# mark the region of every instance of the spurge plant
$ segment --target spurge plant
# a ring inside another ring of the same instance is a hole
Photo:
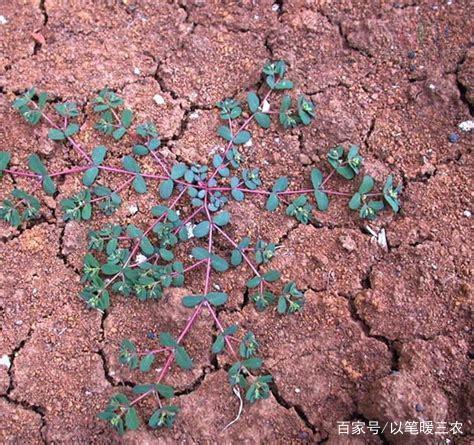
[[[101,144],[90,152],[77,141],[79,109],[75,102],[53,103],[47,94],[30,90],[13,102],[13,106],[31,126],[43,122],[49,126],[48,138],[75,150],[82,159],[81,164],[64,171],[51,172],[37,154],[32,154],[28,160],[29,172],[10,167],[11,155],[0,151],[0,173],[15,178],[28,178],[48,195],[57,196],[56,178],[80,173],[84,188],[61,202],[63,220],[89,221],[97,211],[112,216],[122,203],[121,192],[131,187],[139,194],[157,193],[157,203],[151,210],[150,221],[142,226],[111,224],[89,233],[89,251],[84,258],[82,298],[91,309],[107,311],[113,294],[135,297],[142,301],[162,299],[164,290],[170,286],[183,287],[188,273],[199,268],[203,269],[203,286],[181,300],[191,315],[177,336],[166,331],[158,333],[156,349],[140,351],[132,341],[124,339],[120,349],[119,363],[145,373],[156,366],[162,369],[154,382],[136,385],[132,395],[115,394],[99,415],[120,433],[140,426],[136,405],[153,394],[158,404],[148,421],[150,428],[171,427],[180,408],[166,401],[174,398],[174,389],[165,382],[173,363],[186,370],[194,366],[185,344],[186,336],[202,312],[209,311],[217,331],[212,348],[212,354],[228,353],[233,363],[227,367],[229,384],[250,403],[269,397],[272,377],[261,372],[263,361],[258,357],[259,343],[251,331],[239,333],[238,325],[223,326],[215,310],[228,302],[228,294],[214,289],[213,276],[246,262],[253,274],[247,282],[255,308],[260,311],[275,307],[280,315],[295,314],[303,309],[306,298],[295,282],[284,283],[279,289],[280,272],[271,268],[262,273],[259,266],[268,264],[277,253],[277,245],[271,240],[232,239],[227,228],[232,216],[225,208],[230,200],[241,201],[248,195],[265,196],[266,210],[273,212],[285,204],[287,214],[303,224],[311,224],[315,208],[326,212],[331,196],[347,196],[349,208],[358,211],[361,218],[373,219],[387,205],[398,213],[401,188],[395,186],[390,175],[381,192],[374,192],[374,179],[364,176],[355,194],[329,189],[329,182],[336,174],[352,182],[360,173],[364,163],[357,146],[351,145],[347,151],[341,146],[329,150],[327,159],[332,171],[326,176],[316,168],[312,170],[308,188],[291,190],[288,177],[279,177],[270,188],[263,188],[259,168],[243,167],[245,146],[251,139],[251,124],[268,129],[275,113],[284,129],[310,124],[316,116],[315,105],[303,95],[293,99],[287,92],[293,88],[293,82],[285,78],[286,66],[282,60],[266,64],[263,70],[265,93],[248,92],[246,107],[237,100],[229,98],[216,103],[223,123],[216,131],[226,144],[212,159],[211,165],[190,165],[180,162],[172,164],[160,154],[160,137],[152,122],[133,124],[134,115],[115,92],[104,88],[94,100],[93,109],[97,116],[96,130],[118,141],[127,134],[135,141],[130,154],[121,158],[121,166],[106,162],[109,150]],[[41,212],[39,199],[32,194],[15,187],[0,208],[0,218],[16,227],[38,218]],[[203,239],[203,246],[191,248],[191,264],[185,264],[176,256],[176,247],[191,238]],[[123,182],[113,190],[103,181],[106,173],[122,176]],[[155,160],[157,171],[146,172],[138,160],[147,156]],[[215,241],[219,236],[229,247],[228,255],[216,254]],[[278,108],[269,104],[278,93],[284,93]],[[189,214],[182,214],[186,204],[193,209]]]

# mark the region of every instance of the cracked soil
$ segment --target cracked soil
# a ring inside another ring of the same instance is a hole
[[[323,167],[327,149],[349,141],[360,145],[368,173],[380,181],[391,172],[404,183],[403,210],[396,216],[385,214],[369,227],[376,232],[384,227],[388,246],[381,248],[363,223],[347,209],[346,201],[334,199],[327,213],[315,213],[315,223],[304,227],[278,212],[268,219],[258,198],[228,205],[233,215],[232,236],[264,238],[281,245],[274,265],[306,290],[307,305],[300,315],[282,318],[273,311],[256,313],[244,284],[252,272],[244,266],[217,277],[215,282],[232,297],[218,316],[223,323],[236,323],[255,332],[261,344],[266,370],[275,377],[270,400],[245,408],[240,421],[222,432],[238,411],[238,402],[226,382],[227,358],[209,353],[215,333],[211,317],[201,316],[185,343],[196,364],[192,372],[173,371],[167,381],[177,387],[176,403],[182,410],[172,431],[151,431],[145,427],[119,438],[95,417],[112,393],[144,382],[138,372],[125,371],[116,360],[119,343],[126,336],[145,348],[153,345],[146,333],[166,330],[176,333],[189,314],[179,301],[186,289],[172,289],[166,294],[167,305],[115,297],[107,314],[87,310],[78,296],[89,223],[62,222],[58,201],[80,189],[80,177],[60,179],[57,198],[42,197],[42,218],[16,230],[0,222],[0,356],[5,358],[0,366],[0,444],[323,443],[331,444],[434,443],[432,437],[380,434],[346,438],[337,435],[337,421],[350,420],[463,422],[463,434],[454,443],[471,444],[473,431],[472,332],[471,214],[472,210],[472,134],[458,129],[458,123],[471,119],[474,100],[473,8],[468,1],[292,0],[190,1],[120,0],[0,0],[0,148],[13,152],[13,166],[24,165],[28,155],[36,151],[54,171],[65,169],[81,161],[73,150],[48,141],[45,127],[30,128],[14,114],[9,103],[23,90],[33,85],[61,100],[76,99],[82,111],[80,142],[89,149],[104,142],[115,159],[129,152],[127,142],[114,144],[93,132],[94,118],[90,100],[104,85],[115,89],[140,118],[151,116],[163,138],[163,154],[170,159],[204,163],[218,144],[216,101],[231,95],[243,100],[246,90],[262,88],[259,71],[267,59],[285,59],[298,91],[309,95],[318,106],[317,118],[311,127],[285,132],[273,125],[269,131],[253,130],[253,145],[247,149],[254,165],[261,168],[265,186],[283,173],[297,186],[304,184],[313,166]],[[158,196],[124,193],[124,203],[113,220],[141,224]],[[186,283],[187,290],[200,290],[200,275],[196,273]],[[0,193],[2,200],[14,181],[5,175]],[[109,220],[99,214],[91,224],[96,229]],[[31,191],[31,184],[18,178],[14,184]],[[139,212],[132,216],[126,211],[131,204],[137,204]],[[147,400],[140,411],[149,414],[153,405]],[[454,131],[461,136],[456,144],[447,139]],[[164,100],[159,106],[153,99],[158,93]],[[348,186],[336,178],[335,187]],[[118,178],[106,178],[112,187]]]

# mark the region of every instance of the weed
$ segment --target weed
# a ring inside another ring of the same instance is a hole
[[[160,202],[151,209],[152,219],[146,227],[111,225],[89,232],[89,251],[84,257],[82,298],[90,308],[105,311],[110,307],[112,293],[133,296],[142,301],[161,299],[166,288],[184,286],[186,275],[193,270],[204,268],[202,289],[182,299],[182,304],[192,312],[188,321],[176,337],[167,332],[159,332],[156,350],[140,351],[131,340],[123,340],[119,358],[121,364],[145,373],[157,365],[161,370],[155,383],[134,386],[132,400],[124,394],[115,394],[99,417],[120,432],[137,428],[140,422],[135,405],[154,394],[158,405],[147,422],[151,428],[172,427],[179,409],[166,401],[174,398],[174,388],[163,383],[173,363],[185,370],[193,368],[193,361],[183,342],[202,311],[209,311],[219,332],[212,346],[213,354],[228,353],[234,361],[228,370],[229,384],[250,403],[269,397],[272,376],[260,373],[263,363],[258,356],[259,344],[252,332],[239,333],[236,325],[223,327],[215,309],[225,305],[229,298],[228,293],[211,291],[213,276],[246,262],[254,274],[246,283],[252,291],[251,300],[259,312],[274,306],[281,315],[294,314],[304,309],[305,295],[294,282],[285,283],[279,292],[280,272],[272,269],[260,273],[259,265],[268,263],[277,253],[277,246],[269,240],[257,240],[252,247],[249,237],[234,241],[227,229],[232,216],[225,208],[229,200],[242,201],[247,194],[265,196],[267,210],[273,212],[285,204],[287,214],[303,224],[312,223],[315,206],[321,211],[327,211],[331,195],[350,198],[348,207],[358,211],[362,218],[374,219],[386,202],[394,212],[398,211],[401,188],[393,186],[393,178],[389,176],[381,193],[373,193],[374,179],[365,175],[355,194],[332,190],[327,185],[335,173],[350,181],[358,175],[363,165],[357,146],[351,145],[347,153],[342,146],[330,149],[327,158],[332,170],[325,178],[319,169],[311,170],[311,188],[291,190],[288,177],[279,177],[270,189],[263,189],[258,168],[246,168],[238,175],[244,157],[240,148],[251,139],[250,124],[255,123],[263,129],[270,127],[272,115],[276,114],[282,126],[287,129],[300,125],[309,125],[316,116],[316,106],[302,95],[295,99],[284,93],[277,113],[269,102],[278,92],[292,90],[293,82],[285,78],[286,66],[283,61],[266,64],[263,70],[267,91],[261,98],[255,91],[247,94],[248,113],[244,113],[244,105],[234,99],[226,99],[217,103],[222,123],[216,131],[225,141],[225,149],[214,155],[210,166],[177,162],[172,165],[158,153],[161,142],[155,126],[149,122],[140,123],[131,134],[134,116],[115,92],[104,88],[94,100],[93,110],[99,116],[94,128],[118,141],[126,134],[136,139],[131,154],[122,158],[120,167],[107,164],[108,150],[102,145],[93,148],[90,154],[74,139],[80,130],[77,120],[79,113],[77,104],[70,102],[51,104],[47,95],[31,89],[12,104],[29,124],[36,125],[42,120],[49,125],[48,139],[71,146],[82,158],[81,164],[61,172],[50,172],[36,153],[28,159],[29,172],[10,168],[11,155],[0,151],[0,171],[2,175],[30,178],[49,195],[56,196],[56,177],[81,173],[84,189],[60,202],[64,221],[89,221],[97,210],[111,216],[122,203],[120,192],[131,187],[139,194],[149,193],[151,182],[157,183]],[[40,216],[40,200],[16,187],[0,208],[0,217],[15,227]],[[192,263],[186,265],[175,256],[176,247],[192,237],[205,241],[204,245],[191,248]],[[120,175],[124,181],[114,190],[103,183],[104,172]],[[158,172],[146,172],[138,159],[150,155],[158,166]],[[216,251],[215,240],[219,236],[231,247],[226,256]],[[185,202],[194,208],[184,217],[182,210]],[[57,113],[53,119],[46,112],[52,109]]]

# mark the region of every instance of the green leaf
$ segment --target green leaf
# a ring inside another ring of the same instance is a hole
[[[273,211],[277,208],[279,204],[279,200],[276,194],[274,193],[273,193],[269,195],[269,196],[266,203],[266,209],[269,211]]]
[[[213,221],[216,225],[221,227],[227,225],[230,221],[230,213],[226,211],[223,211],[213,217]]]
[[[149,256],[153,255],[155,250],[154,247],[150,241],[145,235],[141,240],[140,243],[140,248],[144,255]]]
[[[284,79],[280,81],[275,85],[275,89],[280,90],[293,88],[294,85],[292,81]]]
[[[329,203],[329,199],[327,194],[319,190],[315,190],[315,196],[317,204],[318,209],[322,211],[326,211],[328,209]]]
[[[257,357],[252,357],[247,359],[243,362],[243,366],[244,366],[249,369],[257,369],[261,367],[263,363],[262,359]]]
[[[254,288],[258,286],[261,282],[262,281],[262,277],[258,276],[256,276],[249,280],[248,280],[246,284],[248,288]]]
[[[210,292],[212,293],[208,293],[205,297],[208,302],[212,305],[214,306],[218,306],[222,305],[226,303],[228,299],[228,294],[223,292]]]
[[[280,272],[276,270],[270,270],[263,275],[263,279],[267,282],[273,282],[279,280],[281,276]]]
[[[139,426],[139,420],[136,409],[133,407],[129,407],[125,416],[125,424],[127,429],[132,430],[136,430]]]
[[[175,351],[175,355],[176,363],[183,369],[191,369],[193,365],[192,359],[186,351],[183,346],[178,346]]]
[[[287,308],[287,302],[285,298],[286,297],[280,296],[278,302],[277,309],[280,314],[284,314],[286,312]]]
[[[198,238],[200,238],[204,237],[208,235],[210,229],[210,225],[209,221],[202,221],[194,227],[193,232],[194,236]]]
[[[133,393],[136,394],[144,394],[149,392],[155,389],[155,385],[151,384],[143,384],[139,385],[135,385],[133,389]]]
[[[46,194],[52,196],[56,191],[56,186],[50,176],[44,176],[43,179],[42,185],[44,190]]]
[[[348,205],[351,210],[356,210],[360,208],[362,202],[361,199],[361,194],[358,192],[356,192],[352,197]]]
[[[150,370],[155,358],[156,357],[152,354],[149,354],[142,358],[142,359],[140,363],[140,371],[144,372],[148,372]]]
[[[45,176],[48,174],[47,170],[44,165],[40,159],[37,154],[33,154],[29,157],[28,161],[28,165],[30,169],[34,172],[39,174],[43,176]]]
[[[54,140],[52,141],[57,141],[66,139],[66,136],[64,132],[60,130],[56,129],[51,129],[48,131],[48,135],[49,139]]]
[[[100,165],[103,161],[105,158],[107,151],[106,147],[104,146],[98,146],[93,149],[91,157],[92,157],[92,160],[95,165]]]
[[[87,170],[86,171],[83,176],[83,184],[86,186],[91,186],[95,181],[99,172],[99,171],[98,167],[92,167]]]
[[[173,179],[169,179],[162,182],[161,183],[159,187],[159,193],[161,198],[164,199],[169,199],[173,192],[174,184]]]
[[[89,203],[85,205],[84,206],[81,213],[81,218],[84,220],[88,220],[91,218],[92,212],[92,205]]]
[[[222,352],[225,346],[225,337],[221,334],[219,334],[214,342],[212,346],[212,353],[217,354]]]
[[[124,128],[127,129],[130,127],[133,117],[133,114],[131,110],[129,109],[125,109],[122,111],[121,118],[121,123]]]
[[[0,172],[1,172],[7,168],[11,158],[11,154],[5,151],[0,151]]]
[[[233,249],[231,253],[231,263],[233,266],[237,266],[241,264],[243,259],[242,255],[240,251],[236,249]]]
[[[127,235],[131,237],[132,238],[137,238],[142,236],[144,232],[132,224],[129,224],[127,227]]]
[[[236,135],[233,141],[235,144],[239,144],[238,145],[247,143],[250,139],[251,137],[251,133],[245,130],[242,130]]]
[[[234,200],[238,201],[239,202],[243,201],[245,196],[244,197],[244,193],[242,191],[234,189],[232,189],[231,194]]]
[[[145,179],[141,175],[137,175],[134,179],[132,183],[132,185],[136,192],[140,194],[143,194],[147,192],[147,187]]]
[[[70,123],[67,127],[64,132],[64,134],[66,137],[70,137],[77,133],[79,130],[79,125],[75,123]]]
[[[383,209],[384,207],[384,205],[382,201],[372,201],[368,204],[370,208],[371,208],[377,212]]]
[[[262,128],[267,129],[269,128],[271,124],[271,120],[269,115],[265,113],[256,113],[255,115],[255,119],[258,125]]]
[[[187,170],[187,166],[183,163],[176,163],[178,164],[174,164],[171,170],[171,174],[170,175],[171,179],[176,180],[180,178],[185,174]]]
[[[359,193],[363,195],[368,193],[373,189],[374,185],[374,180],[371,176],[367,175],[365,175],[360,185],[359,189]]]
[[[125,156],[122,160],[122,164],[125,170],[135,173],[140,173],[140,167],[136,160],[130,156]]]
[[[285,191],[288,187],[289,183],[288,178],[284,176],[283,176],[279,178],[278,178],[274,184],[272,190],[272,191],[276,193]]]
[[[257,110],[260,104],[260,100],[256,93],[252,92],[249,92],[247,96],[247,100],[250,111],[253,113]]]
[[[126,132],[126,128],[122,127],[120,127],[113,131],[112,135],[114,139],[118,141],[119,140],[123,137]]]
[[[114,275],[120,272],[121,270],[121,266],[116,264],[108,263],[106,263],[101,266],[101,268],[102,272],[106,275]]]
[[[219,136],[220,136],[226,140],[229,141],[233,140],[232,139],[232,134],[230,129],[226,126],[220,126],[217,131]]]
[[[159,340],[161,345],[166,347],[170,347],[173,348],[177,346],[177,342],[176,341],[169,332],[161,332],[159,335]]]
[[[318,169],[312,169],[311,174],[311,180],[313,187],[315,190],[318,189],[323,181],[323,176],[322,172]]]
[[[220,272],[225,272],[228,268],[229,267],[227,261],[220,257],[216,255],[213,255],[212,258],[211,265],[215,271]]]
[[[208,251],[205,249],[201,247],[196,247],[192,249],[191,253],[194,258],[198,260],[209,258],[210,255]]]
[[[171,386],[159,383],[157,383],[156,386],[156,388],[159,394],[163,397],[168,399],[174,397],[174,390]]]
[[[182,302],[183,306],[184,306],[188,308],[192,308],[196,306],[202,302],[204,298],[204,296],[200,295],[196,295],[194,296],[187,296],[183,297]]]

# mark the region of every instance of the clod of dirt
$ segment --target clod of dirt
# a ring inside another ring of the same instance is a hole
[[[447,421],[448,401],[443,392],[431,381],[425,380],[422,386],[412,380],[409,374],[402,372],[381,379],[371,385],[370,390],[359,404],[359,410],[367,419],[378,420],[380,425],[391,423],[403,424],[407,421],[418,422],[428,419],[434,423],[438,422]],[[393,444],[432,444],[432,438],[427,435],[420,435],[412,436],[405,434],[390,434],[390,429],[386,430],[383,435]],[[423,405],[423,413],[416,410],[417,403]]]

